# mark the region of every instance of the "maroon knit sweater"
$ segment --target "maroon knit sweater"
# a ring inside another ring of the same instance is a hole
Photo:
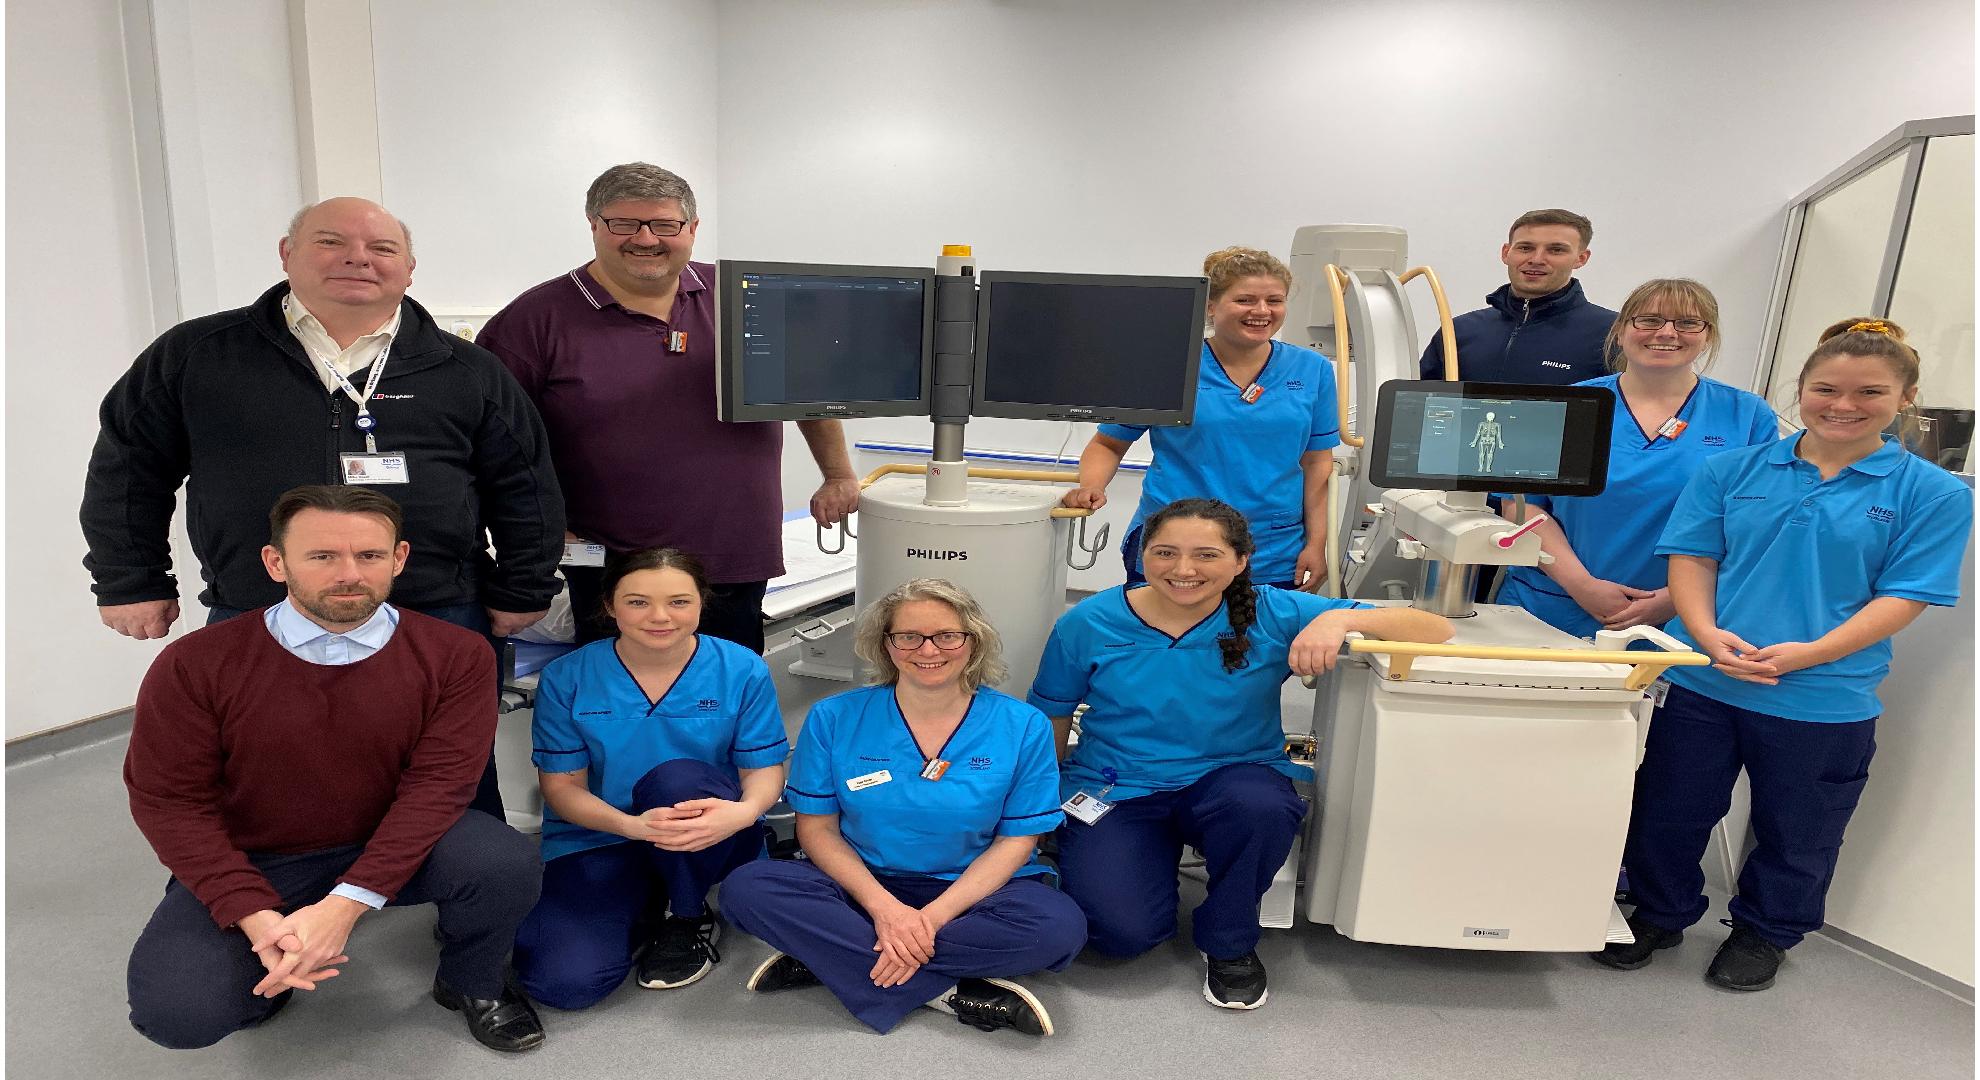
[[[490,754],[497,718],[494,661],[486,640],[468,630],[404,610],[395,633],[383,650],[343,667],[311,664],[287,652],[266,628],[262,611],[191,632],[159,653],[141,685],[124,772],[134,819],[166,868],[205,905],[223,929],[255,911],[280,907],[281,899],[245,853],[295,853],[362,844],[365,850],[341,880],[393,898],[469,804]]]

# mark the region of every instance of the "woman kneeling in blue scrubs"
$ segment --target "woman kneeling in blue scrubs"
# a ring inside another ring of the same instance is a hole
[[[1826,330],[1797,380],[1802,433],[1774,444],[1715,456],[1688,484],[1656,551],[1670,557],[1670,588],[1683,626],[1671,628],[1713,659],[1712,667],[1670,668],[1668,693],[1653,716],[1644,760],[1639,768],[1625,857],[1638,906],[1629,919],[1635,943],[1608,946],[1594,959],[1623,971],[1643,967],[1707,912],[1700,859],[1743,765],[1752,782],[1751,823],[1757,841],[1740,874],[1730,909],[1732,932],[1709,965],[1707,980],[1727,989],[1753,991],[1772,986],[1785,951],[1823,924],[1824,903],[1844,831],[1867,780],[1880,704],[1875,691],[1889,669],[1892,637],[1929,606],[1957,603],[1961,563],[1973,520],[1973,494],[1964,483],[1882,434],[1918,392],[1919,359],[1897,326],[1878,320],[1853,318]]]
[[[864,611],[855,632],[855,649],[879,684],[826,699],[813,706],[800,733],[786,798],[797,813],[797,836],[809,862],[758,862],[737,870],[723,886],[724,910],[735,923],[780,950],[754,971],[747,988],[760,993],[823,982],[858,1020],[884,1034],[919,1007],[929,1006],[985,1031],[1008,1027],[1037,1036],[1054,1033],[1049,1014],[1035,996],[1008,977],[1067,966],[1086,941],[1086,923],[1077,905],[1039,879],[1049,871],[1035,857],[1036,838],[1062,821],[1050,722],[1037,710],[986,685],[1004,676],[1000,639],[969,592],[943,579],[916,579],[896,588]]]
[[[1348,632],[1395,640],[1442,642],[1452,633],[1447,619],[1407,608],[1384,608],[1250,584],[1251,537],[1245,519],[1229,505],[1210,499],[1182,499],[1148,518],[1142,554],[1148,582],[1092,595],[1057,621],[1029,699],[1052,717],[1063,749],[1075,706],[1086,703],[1077,746],[1064,766],[1061,787],[1069,817],[1058,838],[1063,887],[1087,914],[1093,948],[1112,957],[1136,956],[1177,934],[1178,861],[1185,843],[1203,852],[1209,877],[1206,899],[1193,914],[1193,938],[1206,963],[1205,998],[1218,1008],[1255,1009],[1267,1000],[1266,972],[1256,953],[1260,901],[1288,854],[1306,811],[1289,778],[1311,774],[1285,758],[1279,687],[1289,675],[1330,672]]]
[[[1638,286],[1625,301],[1606,342],[1611,365],[1618,373],[1578,384],[1605,388],[1616,396],[1606,491],[1591,497],[1528,496],[1529,513],[1546,512],[1550,518],[1536,529],[1553,561],[1547,568],[1510,567],[1497,602],[1522,607],[1552,626],[1579,637],[1640,624],[1662,626],[1676,614],[1669,597],[1665,562],[1644,539],[1661,533],[1684,486],[1708,458],[1740,447],[1773,443],[1779,435],[1774,410],[1759,396],[1700,375],[1720,346],[1719,307],[1710,290],[1690,279],[1655,279]]]
[[[760,657],[742,646],[696,633],[707,582],[698,560],[674,549],[645,549],[609,562],[602,583],[605,611],[620,628],[617,639],[594,642],[545,666],[536,698],[532,738],[545,805],[541,847],[545,866],[541,900],[519,930],[513,962],[524,989],[537,1001],[567,1010],[588,1007],[618,987],[637,958],[638,982],[649,989],[668,989],[696,982],[720,959],[715,947],[720,925],[705,901],[709,891],[736,867],[763,856],[764,835],[758,819],[779,799],[789,747],[768,669]]]

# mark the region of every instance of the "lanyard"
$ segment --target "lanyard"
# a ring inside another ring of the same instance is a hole
[[[377,450],[374,434],[377,424],[369,412],[367,403],[373,397],[385,367],[391,346],[389,342],[371,364],[369,377],[361,395],[347,377],[337,371],[328,360],[319,358],[320,363],[344,392],[356,403],[358,410],[355,426],[364,434],[367,453],[376,454]]]

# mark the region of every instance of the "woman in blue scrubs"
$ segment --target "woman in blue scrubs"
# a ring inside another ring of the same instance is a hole
[[[720,958],[715,946],[720,927],[705,898],[736,867],[763,856],[764,838],[759,819],[780,797],[789,745],[768,670],[761,658],[742,646],[696,633],[707,586],[699,561],[675,549],[645,549],[611,561],[603,578],[604,609],[620,633],[561,657],[542,669],[531,735],[545,803],[542,840],[545,868],[541,899],[519,931],[513,962],[524,989],[539,1002],[565,1009],[586,1008],[614,990],[637,961],[639,983],[652,990],[680,987],[701,979]]]
[[[1333,448],[1341,442],[1333,368],[1325,355],[1272,338],[1283,325],[1292,276],[1283,263],[1265,251],[1233,246],[1210,254],[1203,263],[1210,284],[1206,318],[1211,331],[1202,348],[1193,424],[1156,428],[1102,423],[1081,455],[1078,486],[1061,500],[1068,507],[1098,509],[1106,503],[1105,490],[1132,444],[1148,432],[1154,454],[1122,552],[1130,585],[1142,582],[1140,531],[1149,515],[1176,499],[1196,497],[1216,498],[1235,507],[1249,521],[1257,549],[1250,568],[1254,581],[1313,592],[1326,582],[1327,482],[1333,471]]]
[[[1717,299],[1702,284],[1688,279],[1655,279],[1638,286],[1626,300],[1607,338],[1607,352],[1617,373],[1579,384],[1606,388],[1616,396],[1607,487],[1601,495],[1589,497],[1527,497],[1528,512],[1550,515],[1537,529],[1544,550],[1556,559],[1550,567],[1510,567],[1497,598],[1499,603],[1522,607],[1556,628],[1581,638],[1642,623],[1661,627],[1675,616],[1666,581],[1666,565],[1646,540],[1661,533],[1687,481],[1709,457],[1737,448],[1774,442],[1778,435],[1777,417],[1762,397],[1700,375],[1717,353],[1721,340]],[[1514,503],[1507,499],[1504,512],[1511,517]]]
[[[1348,632],[1394,640],[1442,642],[1452,631],[1442,616],[1405,608],[1383,608],[1250,584],[1252,542],[1245,519],[1226,503],[1190,498],[1159,509],[1146,523],[1142,557],[1149,580],[1095,594],[1060,618],[1047,644],[1029,700],[1052,718],[1063,751],[1076,705],[1086,703],[1077,745],[1063,767],[1061,789],[1069,816],[1058,837],[1063,887],[1087,914],[1091,946],[1108,956],[1135,957],[1177,934],[1177,864],[1185,843],[1204,853],[1209,880],[1206,898],[1193,914],[1193,939],[1206,961],[1204,997],[1219,1008],[1253,1009],[1266,1002],[1266,973],[1256,951],[1260,900],[1287,857],[1306,810],[1291,781],[1312,774],[1285,757],[1279,689],[1288,675],[1330,672]]]
[[[754,971],[747,988],[765,992],[823,983],[859,1021],[884,1034],[917,1009],[928,1006],[984,1031],[1008,1028],[1039,1036],[1054,1033],[1045,1005],[1010,977],[1067,966],[1087,939],[1079,906],[1040,879],[1049,871],[1035,858],[1036,839],[1062,821],[1050,723],[1037,710],[986,685],[1004,677],[1000,639],[969,592],[945,580],[916,578],[869,605],[855,629],[855,649],[878,684],[829,698],[813,706],[800,733],[786,798],[797,813],[797,835],[808,862],[758,862],[735,872],[723,887],[724,910],[735,923],[779,950]]]
[[[1889,670],[1893,637],[1930,605],[1953,606],[1973,515],[1973,493],[1964,483],[1882,433],[1915,400],[1920,361],[1893,323],[1866,318],[1843,321],[1826,331],[1797,380],[1802,433],[1771,445],[1723,454],[1706,462],[1686,488],[1656,550],[1670,559],[1670,586],[1686,640],[1711,656],[1712,667],[1670,668],[1668,690],[1652,719],[1624,854],[1638,905],[1629,922],[1636,940],[1592,955],[1605,966],[1627,970],[1645,966],[1657,951],[1675,946],[1707,909],[1700,861],[1713,826],[1727,811],[1735,779],[1743,766],[1751,781],[1754,849],[1745,862],[1729,909],[1732,931],[1706,970],[1710,983],[1751,992],[1772,986],[1786,950],[1823,924],[1824,901],[1845,828],[1867,780],[1880,704],[1875,691]]]

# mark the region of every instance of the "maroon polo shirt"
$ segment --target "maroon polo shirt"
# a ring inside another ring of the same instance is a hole
[[[716,326],[713,264],[690,261],[682,274],[671,322],[622,307],[584,266],[526,291],[489,320],[476,341],[500,357],[538,408],[547,427],[555,471],[564,490],[570,530],[615,552],[658,546],[675,546],[701,558],[715,583],[753,582],[781,576],[781,422],[723,423],[716,416]],[[678,330],[687,334],[685,352],[669,352],[669,334]]]

